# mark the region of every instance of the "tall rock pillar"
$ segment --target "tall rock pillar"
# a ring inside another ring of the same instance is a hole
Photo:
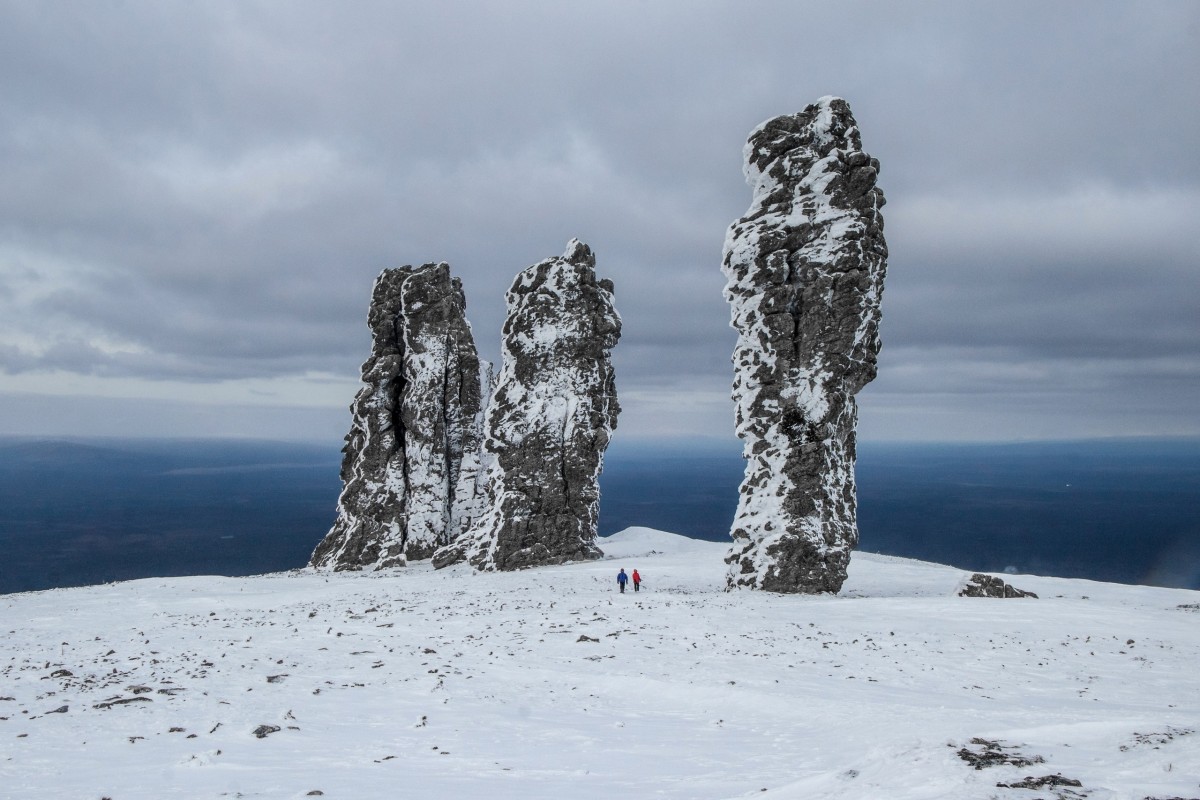
[[[880,163],[862,150],[859,129],[845,100],[826,96],[797,114],[770,119],[752,132],[744,149],[746,181],[754,188],[750,210],[729,228],[724,249],[725,292],[738,338],[733,356],[736,427],[747,463],[732,531],[733,545],[728,557],[728,585],[794,593],[838,592],[845,578],[851,550],[857,546],[855,460],[856,393],[875,377],[880,309],[887,254],[880,209],[886,201],[875,184]]]
[[[352,404],[352,423],[343,452],[341,475],[343,485],[334,526],[312,554],[310,565],[341,570],[376,569],[428,558],[456,532],[455,506],[470,507],[476,504],[474,475],[462,476],[463,465],[477,472],[483,391],[481,378],[489,369],[480,363],[465,312],[465,299],[459,279],[451,278],[447,263],[384,270],[375,283],[368,319],[373,341],[371,355],[362,367],[363,385]]]
[[[502,367],[486,417],[488,469],[486,509],[459,544],[439,552],[433,563],[440,567],[465,558],[480,570],[506,570],[601,557],[595,542],[599,508],[598,474],[619,412],[610,352],[620,337],[621,321],[613,304],[613,283],[595,278],[595,256],[586,245],[572,239],[562,257],[547,259],[519,273],[507,295],[507,318],[503,328]]]

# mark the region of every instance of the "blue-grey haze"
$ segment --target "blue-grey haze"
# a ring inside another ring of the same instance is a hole
[[[0,594],[138,578],[203,574],[246,575],[301,567],[331,523],[339,485],[337,448],[253,441],[0,439]],[[861,549],[946,563],[967,569],[1025,572],[1200,589],[1200,439],[1037,443],[1013,445],[860,445],[858,469]],[[645,525],[716,542],[727,538],[742,470],[736,442],[701,441],[624,444],[618,439],[610,450],[602,480],[601,534],[610,534],[631,525]]]

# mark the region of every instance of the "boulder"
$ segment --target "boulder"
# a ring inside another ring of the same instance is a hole
[[[957,595],[963,597],[1021,598],[1035,598],[1039,597],[1034,593],[1017,589],[997,577],[974,572],[959,588]]]

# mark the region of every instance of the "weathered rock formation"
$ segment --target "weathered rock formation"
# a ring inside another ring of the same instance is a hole
[[[612,282],[595,278],[595,257],[589,247],[573,239],[562,257],[547,259],[519,273],[507,295],[507,318],[503,328],[503,364],[486,417],[486,449],[493,460],[488,472],[486,509],[464,539],[436,554],[434,566],[443,566],[465,558],[479,570],[504,570],[598,558],[601,554],[595,543],[599,505],[598,475],[619,411],[610,352],[620,338],[621,320],[614,307]]]
[[[974,572],[962,585],[956,595],[963,597],[1021,598],[1038,598],[1035,593],[1017,589],[997,577]]]
[[[722,267],[738,341],[733,355],[737,434],[743,439],[747,466],[732,531],[733,546],[728,558],[728,586],[803,593],[838,592],[845,578],[850,555],[858,540],[854,475],[856,410],[854,395],[875,377],[881,299],[887,254],[880,211],[885,197],[875,185],[879,163],[862,150],[859,131],[846,101],[827,96],[797,114],[770,119],[752,132],[745,147],[745,175],[754,192],[750,210],[728,230]]]
[[[310,565],[341,570],[373,569],[403,565],[409,560],[429,558],[437,547],[445,545],[479,509],[476,494],[483,393],[490,365],[480,363],[465,312],[465,299],[459,279],[451,279],[447,263],[384,270],[375,283],[368,321],[373,337],[372,353],[362,367],[363,384],[351,407],[352,425],[343,450],[341,477],[344,482],[333,527],[313,553]]]

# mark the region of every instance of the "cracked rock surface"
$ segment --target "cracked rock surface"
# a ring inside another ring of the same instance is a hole
[[[613,304],[613,283],[595,278],[595,256],[587,245],[572,239],[563,256],[542,261],[519,273],[507,294],[507,317],[503,329],[503,364],[486,417],[488,469],[486,510],[463,540],[436,554],[434,566],[444,566],[466,558],[478,570],[508,570],[601,557],[596,541],[599,506],[598,474],[619,412],[610,353],[620,337],[621,320]]]
[[[875,184],[880,164],[862,150],[859,129],[845,100],[827,96],[798,113],[770,119],[752,132],[745,147],[745,175],[754,192],[750,210],[729,228],[724,249],[725,292],[738,338],[733,356],[736,427],[747,463],[732,531],[733,545],[727,559],[727,585],[796,593],[838,592],[845,579],[851,551],[857,544],[855,462],[856,393],[875,377],[880,308],[887,254],[880,211],[885,199]]]
[[[465,299],[460,280],[451,277],[447,263],[432,263],[417,267],[407,266],[384,270],[375,282],[368,320],[372,335],[372,352],[362,368],[363,385],[351,406],[352,424],[343,449],[342,482],[335,523],[311,556],[310,566],[347,570],[374,569],[404,565],[410,560],[425,559],[462,532],[479,511],[478,478],[483,403],[491,366],[480,362],[465,311]]]

